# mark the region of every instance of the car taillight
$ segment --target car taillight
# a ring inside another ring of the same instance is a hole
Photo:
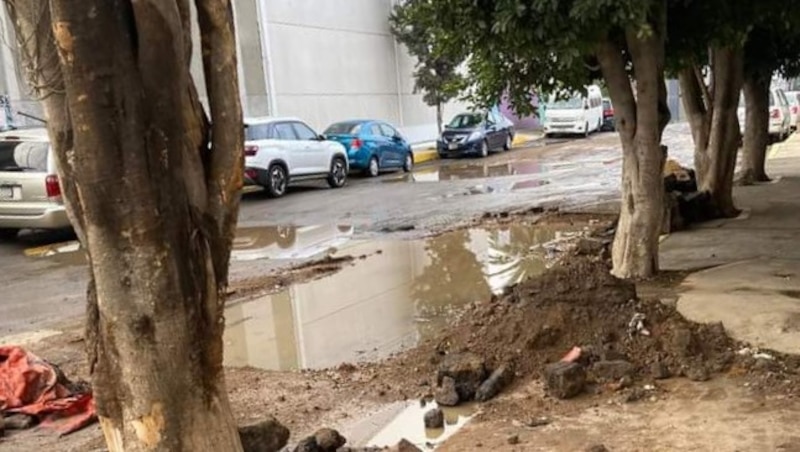
[[[362,141],[360,139],[356,138],[351,142],[350,148],[354,151],[358,151],[361,147],[362,145]]]
[[[771,111],[771,118],[776,119],[778,119],[780,116],[780,110],[777,108],[773,108]]]
[[[245,146],[245,156],[255,156],[260,148],[257,146]]]
[[[255,182],[258,178],[258,172],[254,169],[250,168],[246,168],[244,173],[247,178]]]
[[[61,195],[61,189],[57,175],[48,175],[45,180],[45,184],[46,192],[47,196],[52,200],[56,200],[60,199]]]

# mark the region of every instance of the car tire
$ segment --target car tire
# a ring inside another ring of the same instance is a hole
[[[411,153],[407,153],[404,162],[403,168],[402,168],[404,172],[408,173],[412,171],[413,169],[414,163],[413,154]]]
[[[488,142],[488,140],[483,140],[482,145],[481,143],[480,155],[483,159],[489,156],[490,150]]]
[[[508,132],[503,148],[506,152],[507,151],[511,150],[513,145],[513,139],[512,135]]]
[[[347,165],[345,160],[341,157],[335,157],[331,164],[331,171],[327,178],[328,185],[332,188],[341,188],[347,183]]]
[[[278,198],[284,196],[286,193],[288,185],[288,174],[285,168],[279,164],[273,164],[268,169],[264,183],[268,196],[272,198]]]
[[[10,241],[16,239],[17,235],[18,235],[19,229],[13,228],[0,228],[0,241]]]
[[[367,176],[371,177],[375,177],[379,176],[380,172],[380,165],[377,156],[372,156],[368,164],[366,171]]]

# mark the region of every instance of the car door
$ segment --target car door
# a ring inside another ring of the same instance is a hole
[[[402,166],[404,162],[407,149],[407,145],[405,141],[396,129],[389,125],[384,123],[380,123],[379,126],[383,135],[388,142],[388,146],[390,150],[391,160],[392,166]]]
[[[487,140],[491,149],[495,149],[501,146],[505,137],[504,136],[503,131],[495,115],[491,111],[487,113],[485,123]]]
[[[366,144],[374,147],[376,155],[378,156],[380,167],[384,168],[390,166],[392,166],[394,158],[392,154],[392,144],[389,138],[384,135],[378,123],[372,123],[362,131],[362,135],[369,142]]]
[[[328,173],[330,170],[331,158],[327,142],[320,139],[320,135],[314,131],[311,127],[304,123],[299,121],[293,121],[291,124],[297,137],[298,149],[298,153],[302,162],[307,171],[305,174],[315,174]]]
[[[298,139],[290,121],[276,122],[273,126],[274,138],[280,142],[280,147],[283,151],[283,157],[289,167],[290,176],[302,175],[309,174],[309,164],[307,156],[303,152],[303,148],[302,144]]]

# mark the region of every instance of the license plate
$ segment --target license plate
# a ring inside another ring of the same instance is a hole
[[[451,150],[457,150],[458,148],[458,144],[456,143],[451,143],[448,145],[448,149]]]
[[[4,201],[8,201],[17,199],[16,195],[16,191],[15,187],[11,186],[0,186],[0,200]]]

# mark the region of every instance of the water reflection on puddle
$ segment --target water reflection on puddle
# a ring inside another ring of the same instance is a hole
[[[417,402],[399,402],[390,405],[378,412],[346,428],[345,433],[350,442],[359,446],[378,447],[387,447],[397,444],[401,439],[406,439],[422,450],[432,450],[451,436],[468,422],[476,412],[476,405],[466,405],[452,408],[442,407],[445,419],[444,429],[427,429],[424,424],[424,414],[429,410],[436,408],[435,401],[424,405]]]
[[[458,180],[488,178],[543,173],[543,167],[539,162],[531,160],[523,160],[511,162],[490,164],[473,162],[469,163],[453,163],[437,167],[416,169],[412,174],[393,176],[382,179],[382,182],[434,182]]]
[[[525,225],[515,225],[494,229],[473,229],[456,231],[428,239],[407,241],[352,241],[338,251],[339,255],[368,256],[332,275],[315,281],[290,287],[282,292],[237,303],[226,309],[225,357],[227,365],[281,370],[331,367],[343,362],[375,360],[414,345],[421,339],[435,334],[448,319],[452,310],[471,302],[484,299],[529,276],[543,271],[547,264],[547,249],[542,243],[578,233],[582,228],[578,225],[572,230],[555,230]]]
[[[262,259],[303,259],[316,256],[347,243],[354,233],[354,227],[343,225],[316,225],[303,227],[291,226],[248,227],[239,228],[234,240],[231,258],[234,261],[244,261]]]

